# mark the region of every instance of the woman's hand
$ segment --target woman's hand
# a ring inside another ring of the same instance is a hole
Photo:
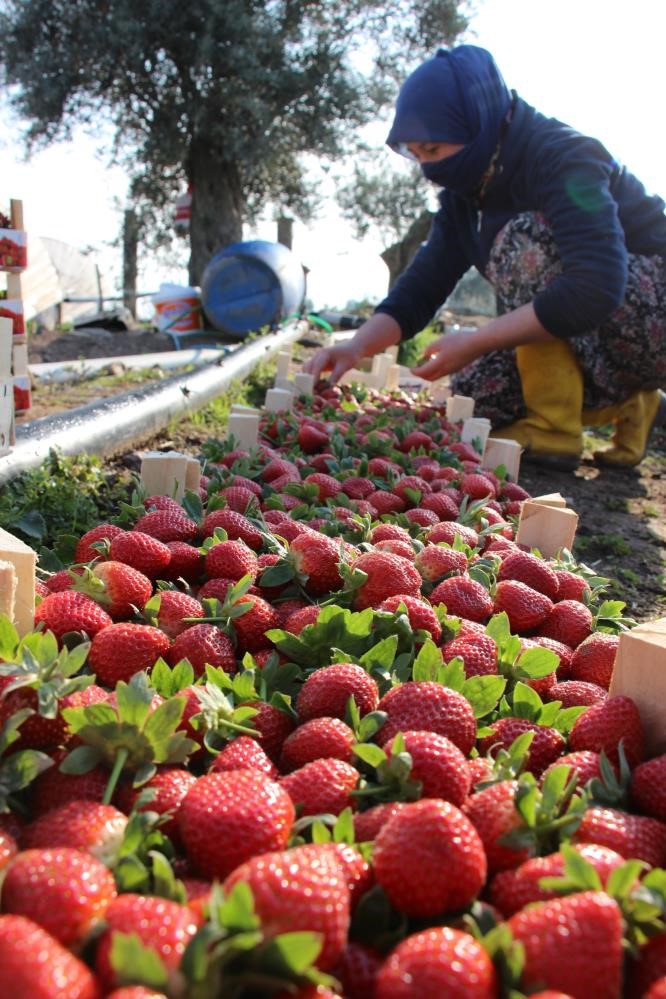
[[[390,346],[399,343],[401,334],[397,322],[389,316],[381,313],[376,313],[361,326],[352,339],[333,346],[320,349],[304,366],[304,371],[313,375],[316,383],[324,372],[330,371],[329,380],[334,384],[350,369],[356,367],[363,358],[371,357]]]
[[[357,366],[363,356],[358,347],[353,345],[352,340],[334,346],[321,348],[316,353],[303,367],[304,371],[314,376],[315,384],[318,382],[323,373],[330,371],[329,381],[334,384],[349,370]]]
[[[427,348],[424,353],[425,360],[411,370],[415,376],[428,380],[435,380],[456,372],[460,370],[477,358],[483,352],[480,348],[480,343],[473,333],[452,331],[440,337]]]

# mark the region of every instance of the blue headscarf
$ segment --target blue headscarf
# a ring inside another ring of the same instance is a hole
[[[430,180],[457,193],[471,193],[477,188],[489,164],[498,141],[502,124],[511,103],[511,94],[489,52],[477,46],[463,45],[449,50],[440,49],[435,56],[423,64],[408,77],[398,95],[394,120],[386,143],[395,151],[403,153],[406,142],[441,142],[464,145],[463,149],[443,160],[422,164],[422,172]]]

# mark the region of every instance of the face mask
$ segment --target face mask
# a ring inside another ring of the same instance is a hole
[[[441,160],[421,164],[421,169],[424,176],[433,183],[459,194],[468,194],[472,192],[478,187],[487,164],[483,162],[483,169],[480,168],[478,155],[472,143],[452,155]]]

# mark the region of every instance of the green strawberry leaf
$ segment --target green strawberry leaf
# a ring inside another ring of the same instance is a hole
[[[81,775],[87,773],[100,763],[102,759],[101,753],[93,747],[84,745],[77,747],[68,754],[62,761],[59,767],[60,772],[73,775]]]
[[[154,989],[164,990],[168,984],[168,972],[159,955],[151,948],[144,946],[137,934],[127,934],[116,931],[112,935],[109,959],[117,980],[121,984],[141,984]]]
[[[540,716],[544,705],[538,694],[529,686],[519,681],[516,685],[513,692],[513,699],[512,714],[516,717],[526,719],[532,721],[537,721]]]
[[[314,964],[322,949],[323,938],[322,934],[306,931],[282,933],[273,939],[262,954],[262,966],[264,962],[279,973],[286,973],[290,976],[300,977],[306,974]]]
[[[540,679],[553,673],[559,664],[559,657],[551,650],[544,648],[533,648],[525,651],[518,659],[515,669],[515,674],[517,678]]]
[[[465,683],[462,692],[471,705],[476,719],[482,718],[494,711],[504,692],[507,682],[505,678],[493,674],[470,677]]]
[[[451,685],[440,679],[440,671],[442,667],[442,654],[440,650],[431,639],[427,639],[422,645],[414,661],[412,669],[412,677],[414,681],[435,681],[437,680],[447,686]]]

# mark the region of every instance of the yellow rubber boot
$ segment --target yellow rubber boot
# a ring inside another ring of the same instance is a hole
[[[492,436],[517,440],[525,449],[525,458],[563,469],[572,469],[578,466],[582,448],[583,375],[573,352],[566,341],[552,340],[516,347],[516,358],[527,414],[524,418],[493,432]]]
[[[645,455],[650,434],[664,404],[664,397],[660,391],[638,391],[621,403],[598,410],[584,411],[583,422],[585,426],[600,426],[610,423],[614,424],[615,429],[613,437],[612,447],[606,450],[595,452],[594,458],[601,464],[630,467],[637,465]]]

